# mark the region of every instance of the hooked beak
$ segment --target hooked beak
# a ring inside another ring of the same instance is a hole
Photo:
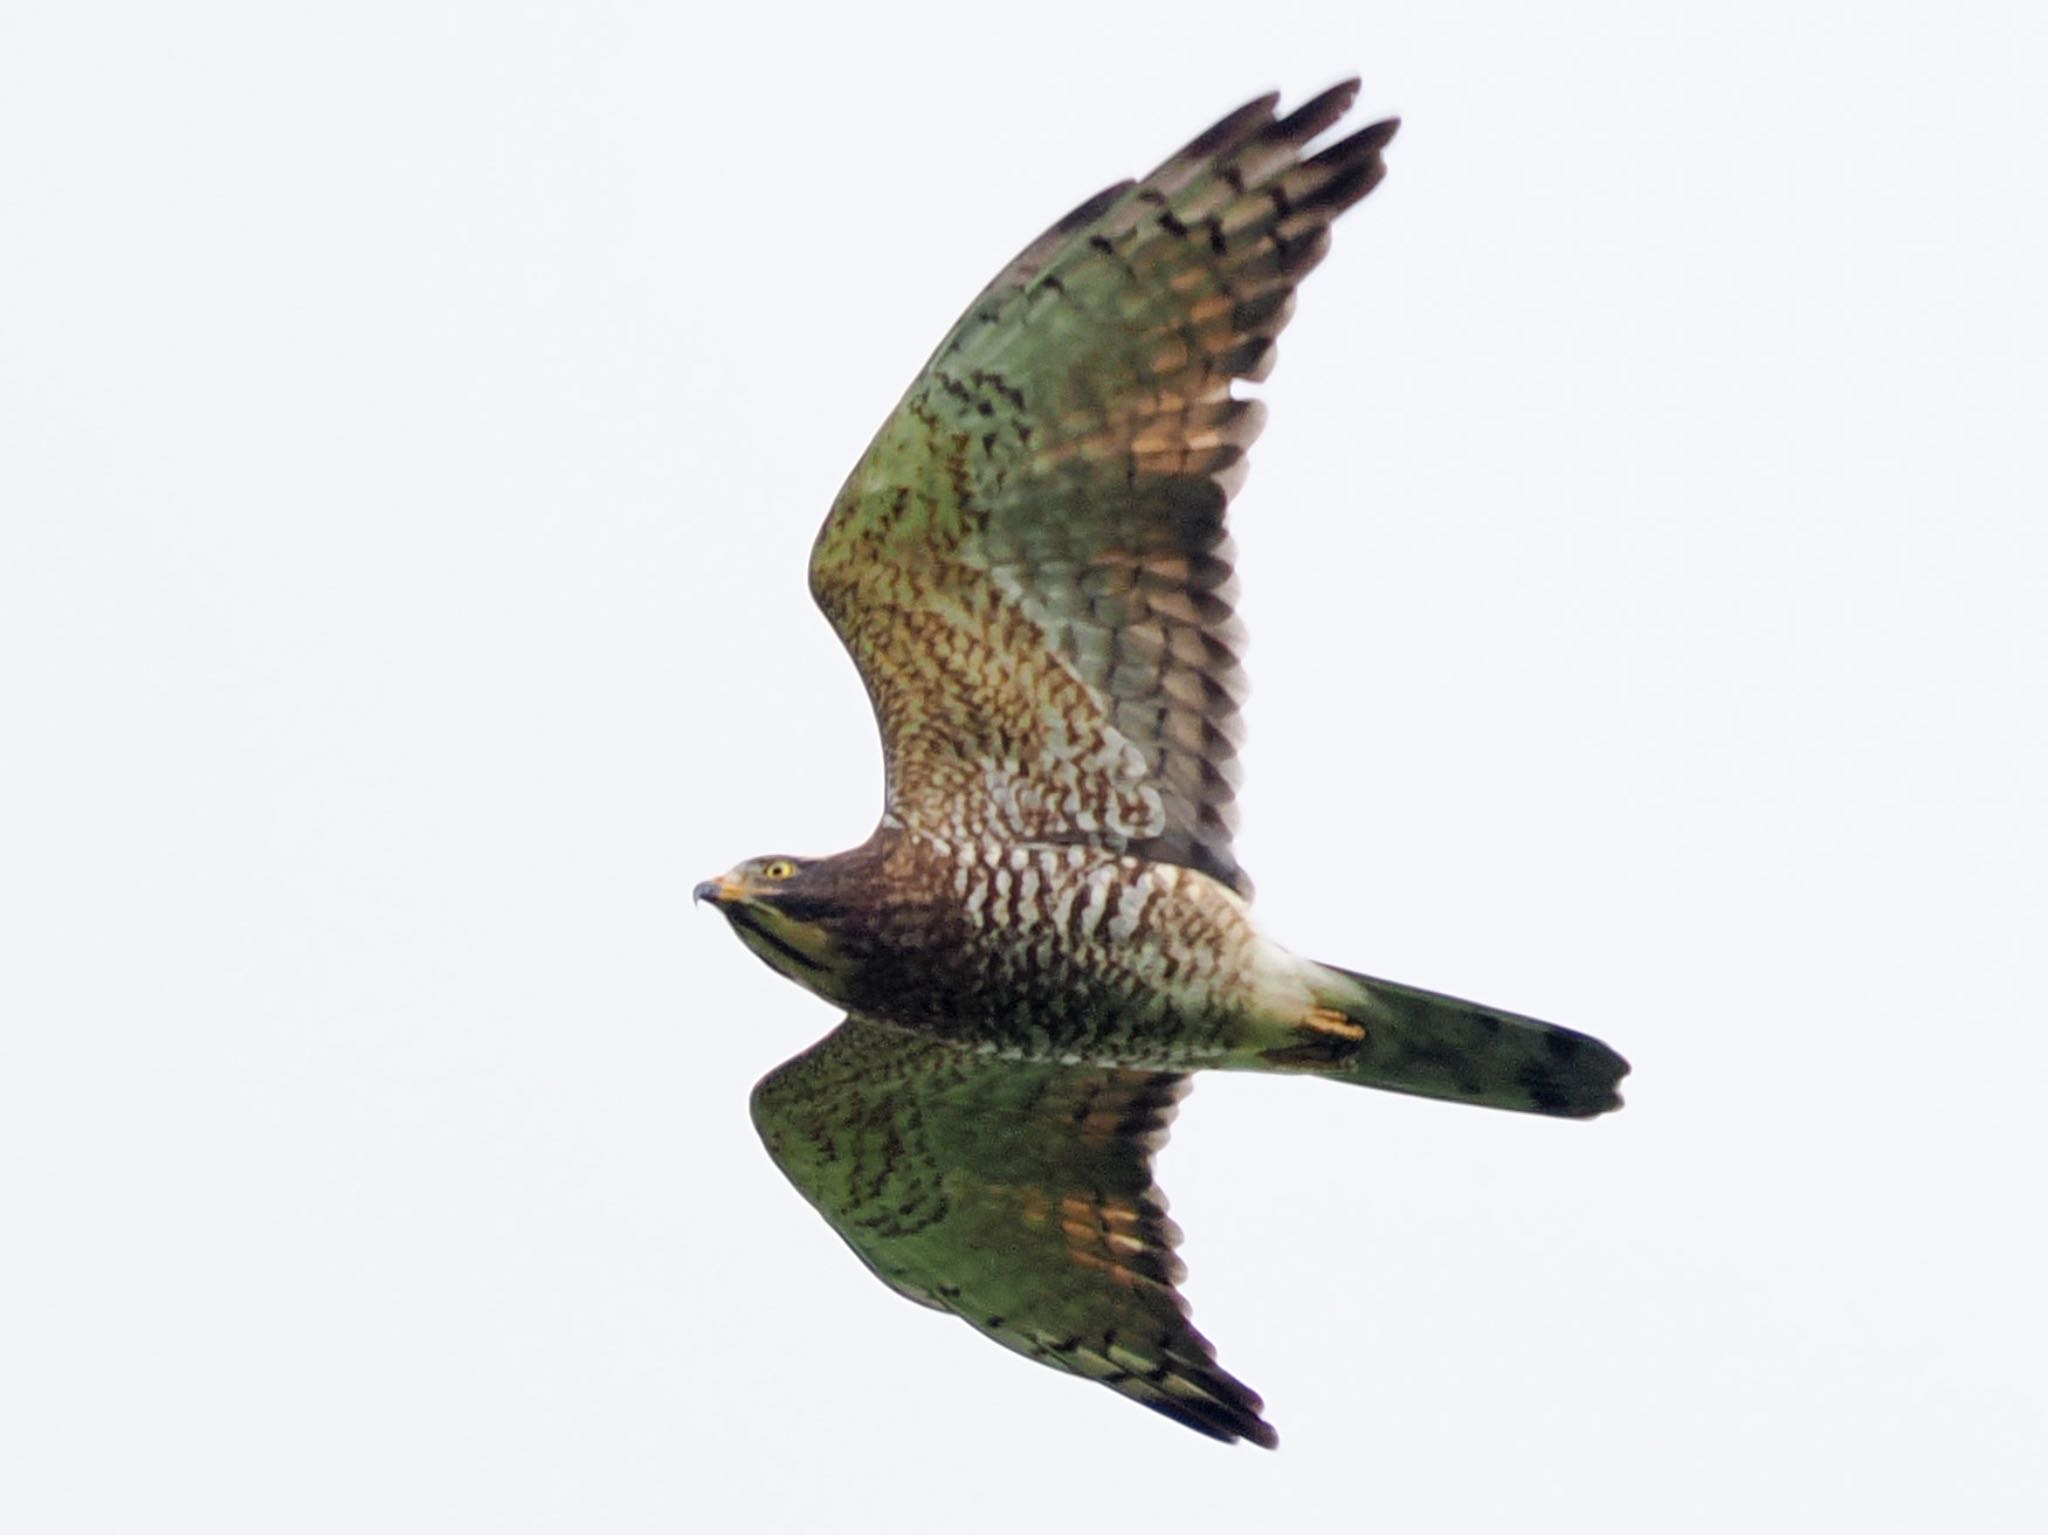
[[[726,897],[726,885],[723,879],[702,882],[695,886],[692,894],[693,904],[709,902],[715,906],[722,906]]]

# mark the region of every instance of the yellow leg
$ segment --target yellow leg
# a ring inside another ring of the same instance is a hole
[[[1365,1029],[1340,1011],[1321,1006],[1310,1007],[1301,1020],[1300,1027],[1348,1041],[1359,1041],[1365,1037]]]

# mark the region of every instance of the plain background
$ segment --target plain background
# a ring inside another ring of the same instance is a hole
[[[634,5],[103,6],[11,3],[0,21],[0,807],[2,1524],[26,1531],[1214,1529],[2037,1530],[2043,1518],[2042,1004],[2048,849],[2048,432],[2048,13],[2033,5],[866,5],[835,15]],[[1635,1060],[1625,1114],[1565,1125],[1278,1080],[1205,1079],[1164,1157],[1200,1325],[1268,1400],[1283,1451],[1228,1450],[1000,1351],[877,1286],[774,1172],[746,1121],[748,1087],[832,1020],[749,958],[688,889],[747,854],[851,845],[873,822],[880,764],[860,687],[803,587],[807,544],[840,478],[957,310],[1044,223],[1268,87],[1296,99],[1358,71],[1369,115],[1403,114],[1387,183],[1343,223],[1264,389],[1274,415],[1236,514],[1253,680],[1241,850],[1272,932],[1306,953],[1592,1029]]]

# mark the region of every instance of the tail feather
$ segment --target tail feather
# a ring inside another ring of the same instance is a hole
[[[1302,1070],[1381,1089],[1519,1111],[1566,1117],[1591,1117],[1621,1107],[1617,1086],[1630,1065],[1604,1042],[1577,1031],[1424,990],[1323,966],[1315,1008],[1291,1043],[1264,1052],[1269,1067]]]

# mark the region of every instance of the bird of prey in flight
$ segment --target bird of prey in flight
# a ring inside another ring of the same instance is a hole
[[[1616,1108],[1625,1061],[1586,1034],[1297,957],[1258,929],[1232,841],[1242,678],[1226,515],[1264,411],[1232,386],[1267,376],[1299,282],[1327,253],[1332,222],[1380,182],[1391,119],[1313,149],[1355,100],[1353,80],[1282,116],[1270,95],[1227,115],[1152,172],[1089,197],[1002,270],[941,343],[840,489],[811,554],[810,587],[865,680],[885,748],[886,804],[869,840],[834,857],[757,857],[696,888],[767,965],[846,1010],[832,1034],[766,1076],[751,1099],[755,1123],[779,1167],[882,1281],[1044,1364],[1094,1380],[1213,1438],[1276,1444],[1258,1395],[1219,1366],[1176,1287],[1184,1272],[1150,1161],[1197,1069],[1285,1072],[1497,1108],[1583,1118]]]

